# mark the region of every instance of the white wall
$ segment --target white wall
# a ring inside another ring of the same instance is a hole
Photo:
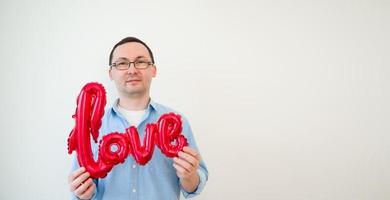
[[[153,81],[152,97],[157,101],[175,108],[186,114],[192,124],[199,145],[210,172],[209,181],[203,193],[198,199],[347,200],[390,200],[390,122],[390,57],[390,2],[377,0],[344,1],[222,1],[131,1],[41,0],[29,1],[1,0],[0,5],[0,56],[1,62],[0,139],[0,199],[68,199],[67,179],[70,157],[67,153],[66,139],[75,122],[71,118],[76,106],[76,98],[82,86],[89,81],[100,81],[106,86],[110,105],[116,96],[115,89],[107,75],[108,54],[114,44],[125,36],[137,36],[147,42],[154,51],[158,68],[158,77]]]

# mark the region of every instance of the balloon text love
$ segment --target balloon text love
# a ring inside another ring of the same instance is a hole
[[[188,145],[187,140],[181,133],[182,129],[182,125],[181,116],[173,113],[163,114],[156,123],[150,123],[146,125],[144,140],[142,146],[141,144],[137,128],[134,126],[128,127],[124,133],[114,132],[109,133],[103,137],[99,142],[98,158],[95,162],[92,152],[90,138],[91,134],[96,144],[104,113],[104,107],[106,103],[106,93],[104,87],[98,83],[88,83],[82,89],[77,99],[77,106],[75,115],[73,117],[75,120],[75,126],[71,132],[68,139],[68,153],[70,154],[76,150],[79,165],[85,167],[92,178],[104,178],[110,170],[118,163],[123,163],[126,157],[131,154],[137,163],[144,165],[151,159],[153,154],[155,145],[161,149],[162,153],[169,157],[175,157],[184,147]]]

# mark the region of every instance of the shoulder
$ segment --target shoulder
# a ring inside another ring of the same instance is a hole
[[[156,112],[160,113],[173,112],[178,113],[178,111],[177,110],[172,108],[173,107],[168,106],[155,102],[151,102],[151,106],[156,110]]]
[[[157,112],[158,116],[160,116],[167,113],[172,113],[172,112],[180,115],[183,121],[183,122],[188,123],[188,120],[184,114],[184,113],[181,112],[177,110],[172,108],[173,107],[168,106],[155,102],[153,102],[152,100],[151,105],[155,110]]]

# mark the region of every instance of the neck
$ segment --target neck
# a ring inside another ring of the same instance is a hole
[[[118,104],[122,107],[127,110],[137,111],[138,110],[142,110],[146,109],[149,103],[150,99],[149,95],[135,96],[130,96],[120,95]]]

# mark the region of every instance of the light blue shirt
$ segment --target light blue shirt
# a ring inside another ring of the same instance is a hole
[[[197,171],[200,178],[200,182],[196,190],[191,193],[186,192],[181,186],[174,167],[172,158],[166,157],[156,145],[151,159],[146,165],[142,166],[137,164],[131,155],[126,158],[124,163],[115,165],[105,178],[93,179],[96,185],[96,189],[92,199],[115,200],[170,200],[179,199],[180,195],[181,190],[184,197],[189,198],[198,195],[203,189],[208,178],[208,172],[205,164],[202,160]],[[146,124],[157,122],[161,115],[166,113],[173,112],[181,115],[183,129],[182,133],[187,139],[189,146],[199,151],[195,142],[190,125],[184,116],[170,108],[154,102],[151,100],[148,106],[147,111],[137,129],[142,143]],[[105,114],[102,120],[102,125],[99,132],[100,133],[98,141],[100,141],[103,135],[117,131],[124,134],[126,128],[130,126],[126,119],[118,110],[118,99],[112,107],[105,111]],[[72,155],[72,163],[71,172],[79,168],[75,152]],[[98,154],[98,144],[92,143],[92,149],[96,161]],[[78,199],[72,192],[72,199]]]

